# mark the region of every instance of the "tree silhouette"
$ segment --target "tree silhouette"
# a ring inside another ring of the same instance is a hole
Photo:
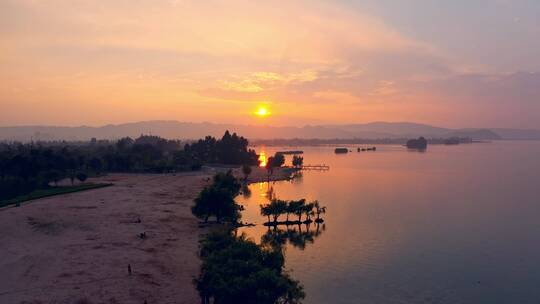
[[[289,222],[289,216],[292,212],[294,215],[294,213],[298,207],[294,204],[294,201],[291,201],[287,203],[287,206],[285,211],[286,215],[286,222]]]
[[[239,208],[230,194],[230,192],[224,189],[216,187],[207,187],[201,191],[195,200],[195,204],[192,208],[193,214],[199,218],[204,219],[205,224],[211,216],[215,216],[216,220],[218,223],[225,219],[234,222],[240,218]]]
[[[270,216],[270,214],[273,218],[273,222],[276,223],[278,222],[279,216],[285,213],[287,209],[287,202],[282,200],[274,199],[272,199],[270,203],[261,207],[261,215]]]
[[[273,156],[270,156],[267,160],[266,168],[267,170],[267,178],[268,182],[270,181],[270,177],[271,177],[273,173],[275,168],[279,168],[280,167],[284,164],[285,160],[285,156],[281,153],[277,153]]]
[[[292,163],[293,167],[297,168],[302,167],[303,163],[303,157],[301,156],[293,155]]]
[[[298,221],[301,222],[302,216],[304,214],[305,210],[305,199],[301,199],[299,200],[290,202],[292,213],[293,213],[298,216]]]
[[[283,166],[285,162],[285,158],[284,154],[280,153],[276,153],[273,158],[273,165],[275,168]]]
[[[272,156],[267,159],[266,167],[267,173],[267,181],[270,182],[270,179],[273,173],[274,167],[275,169],[275,165],[274,156],[273,158]]]
[[[235,133],[231,134],[227,130],[221,139],[217,140],[213,137],[209,136],[194,143],[185,145],[184,150],[190,157],[205,163],[218,163],[236,165],[244,164],[253,165],[257,165],[258,159],[254,150],[248,149],[249,143],[244,137],[239,136]]]
[[[236,303],[255,304],[299,303],[306,296],[299,282],[291,279],[284,269],[284,257],[282,251],[277,248],[260,246],[249,240],[243,235],[236,237],[226,233],[211,233],[201,243],[200,255],[202,262],[200,274],[194,282],[201,298],[201,302],[205,304],[213,303],[230,304]]]
[[[303,213],[306,214],[307,221],[310,222],[311,222],[311,218],[314,214],[313,207],[314,209],[314,203],[307,203],[306,205],[305,203],[302,209]]]
[[[229,170],[225,173],[219,173],[213,176],[213,186],[219,188],[223,189],[229,192],[232,198],[236,197],[240,193],[241,185],[238,181],[233,175],[231,170]]]
[[[98,174],[102,172],[101,171],[103,167],[103,163],[100,158],[95,157],[91,159],[89,163],[89,167],[96,173]]]
[[[233,176],[231,170],[226,173],[219,173],[214,176],[213,183],[202,190],[194,201],[195,205],[192,208],[192,213],[197,217],[204,220],[206,224],[210,217],[213,215],[218,223],[224,220],[230,222],[237,222],[241,216],[240,212],[243,208],[235,202],[235,197],[239,194],[241,187],[240,183]]]
[[[326,213],[326,207],[320,205],[320,204],[316,199],[313,203],[315,209],[315,213],[317,217],[315,221],[316,223],[322,222],[322,219],[320,217],[320,215]]]

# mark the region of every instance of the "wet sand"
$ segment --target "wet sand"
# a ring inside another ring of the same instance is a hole
[[[170,175],[124,175],[114,174],[93,181],[112,182],[115,186],[42,199],[25,203],[19,208],[15,207],[0,209],[0,303],[145,303],[198,303],[199,299],[192,282],[199,272],[199,261],[197,255],[199,234],[205,231],[199,228],[197,219],[192,216],[190,210],[193,199],[206,183],[207,175],[202,173]],[[146,232],[145,240],[138,237],[141,232]],[[132,275],[128,275],[128,263],[132,268]]]

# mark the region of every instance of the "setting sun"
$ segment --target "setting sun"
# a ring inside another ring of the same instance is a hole
[[[261,117],[266,117],[270,115],[270,113],[266,107],[262,106],[261,106],[256,110],[255,115]]]

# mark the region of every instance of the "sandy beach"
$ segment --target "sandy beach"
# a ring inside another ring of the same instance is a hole
[[[194,198],[216,171],[208,170],[203,172],[161,175],[111,174],[91,181],[113,183],[110,187],[51,197],[23,203],[21,207],[0,208],[0,303],[145,303],[199,303],[199,298],[192,282],[199,272],[199,261],[197,254],[199,236],[207,230],[198,227],[198,220],[192,216],[190,209]],[[248,182],[266,180],[264,168],[254,168]],[[277,170],[271,179],[285,178],[287,174],[281,170]],[[139,234],[145,232],[147,238],[141,239]],[[128,264],[132,269],[132,275],[128,274]]]
[[[26,203],[18,208],[14,207],[0,210],[0,303],[145,303],[197,303],[199,299],[191,280],[198,274],[199,262],[197,255],[199,234],[205,231],[197,227],[198,220],[192,216],[189,208],[195,196],[205,184],[207,176],[202,172],[176,175],[124,175],[112,174],[94,181],[112,182],[114,186],[100,189],[52,197]],[[145,240],[138,237],[141,232],[147,233]],[[128,275],[128,265],[132,266],[132,275]]]

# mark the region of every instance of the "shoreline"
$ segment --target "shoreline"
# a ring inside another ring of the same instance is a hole
[[[21,205],[28,202],[45,198],[78,192],[85,191],[93,190],[105,187],[111,186],[114,184],[106,183],[80,183],[76,185],[65,186],[61,187],[54,187],[43,189],[38,189],[30,193],[16,197],[11,199],[0,201],[0,209],[5,208],[11,207],[14,205]]]

